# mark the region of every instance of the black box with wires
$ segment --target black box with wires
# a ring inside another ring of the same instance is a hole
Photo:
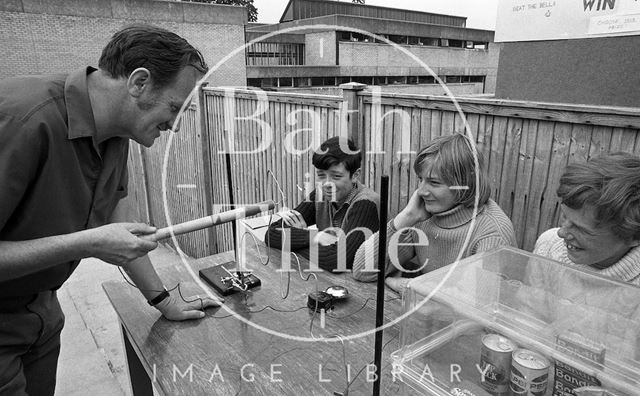
[[[199,276],[215,289],[219,293],[224,297],[238,291],[244,291],[261,285],[260,279],[248,272],[237,271],[237,264],[234,260],[226,263],[203,269],[199,271]]]

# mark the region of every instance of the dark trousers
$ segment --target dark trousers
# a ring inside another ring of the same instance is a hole
[[[64,316],[60,307],[55,291],[46,291],[28,297],[0,298],[0,395],[29,395],[33,396],[48,395],[54,395],[57,365],[60,348],[60,334],[64,324]]]

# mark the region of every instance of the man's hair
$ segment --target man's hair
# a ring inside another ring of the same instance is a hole
[[[452,135],[442,136],[434,139],[418,153],[414,165],[414,171],[419,175],[427,164],[431,167],[431,171],[435,171],[447,185],[463,187],[454,190],[456,203],[469,207],[474,206],[476,191],[479,195],[478,205],[484,205],[488,201],[491,191],[489,179],[483,169],[483,157],[480,152],[476,152],[478,164],[478,170],[476,166],[472,146],[467,137],[459,132]],[[476,184],[476,169],[478,173],[478,184]]]
[[[99,68],[109,74],[114,78],[128,78],[135,69],[141,67],[147,68],[150,72],[152,81],[156,88],[164,87],[173,82],[179,72],[186,66],[192,66],[202,73],[206,73],[208,68],[201,53],[180,36],[167,30],[155,26],[138,24],[126,27],[115,33],[110,41],[103,50],[99,62]]]
[[[352,175],[361,165],[361,156],[358,148],[351,139],[340,137],[333,137],[322,143],[317,151],[312,155],[312,163],[315,168],[323,170],[327,170],[331,167],[338,164],[343,163],[347,171]],[[344,151],[348,148],[347,152]]]
[[[627,241],[640,239],[640,158],[632,154],[619,152],[591,159],[584,163],[569,164],[561,178],[557,194],[563,204],[576,211],[587,205],[594,208],[594,214],[598,225],[609,226],[615,235],[622,239]]]

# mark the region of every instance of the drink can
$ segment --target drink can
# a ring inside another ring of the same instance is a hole
[[[512,354],[517,348],[516,344],[511,340],[498,334],[486,334],[481,338],[482,344],[480,366],[483,374],[481,378],[481,385],[489,394],[497,396],[504,396],[508,395]]]
[[[550,361],[539,353],[525,349],[517,349],[512,353],[512,358],[510,380],[510,395],[515,396],[543,396],[546,392],[549,374]]]

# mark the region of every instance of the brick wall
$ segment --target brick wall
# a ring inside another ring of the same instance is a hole
[[[10,0],[0,4],[0,79],[24,74],[46,74],[66,72],[87,65],[96,66],[102,49],[114,32],[131,23],[143,22],[159,26],[180,34],[203,53],[208,64],[212,67],[231,52],[244,44],[244,24],[246,20],[245,8],[238,7],[191,3],[143,0]],[[246,85],[246,70],[243,50],[224,63],[209,79],[211,85]]]

